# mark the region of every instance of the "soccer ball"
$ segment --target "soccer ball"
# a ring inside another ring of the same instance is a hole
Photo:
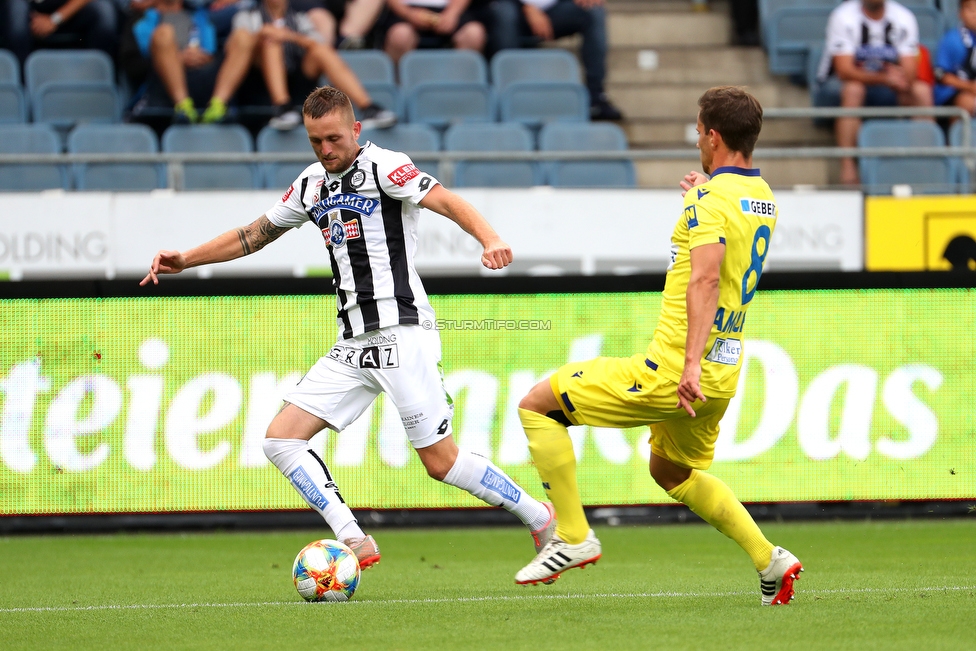
[[[358,586],[360,578],[360,569],[356,555],[348,546],[334,540],[319,540],[310,543],[303,548],[296,557],[293,568],[293,581],[300,595],[308,601],[323,601],[342,602],[350,599]]]

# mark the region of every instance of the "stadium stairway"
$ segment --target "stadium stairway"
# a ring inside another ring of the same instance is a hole
[[[767,56],[760,47],[738,47],[732,45],[732,26],[727,3],[711,0],[705,12],[694,11],[691,0],[607,0],[609,43],[607,92],[627,117],[623,124],[631,148],[678,148],[689,145],[687,138],[693,137],[698,97],[709,87],[728,84],[747,86],[765,107],[809,107],[810,103],[807,89],[791,82],[788,78],[769,74]],[[775,187],[790,187],[797,184],[828,185],[836,176],[829,163],[823,160],[791,159],[764,162],[756,159],[766,179]],[[768,147],[832,145],[834,140],[830,131],[813,127],[812,120],[766,120],[758,145]],[[642,187],[672,187],[690,168],[692,161],[671,160],[667,161],[636,161],[638,185]]]

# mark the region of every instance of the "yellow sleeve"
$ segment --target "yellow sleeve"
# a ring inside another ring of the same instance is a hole
[[[725,243],[726,239],[726,225],[724,216],[719,212],[703,206],[699,201],[690,203],[685,208],[685,215],[687,219],[689,234],[689,250],[706,244]]]

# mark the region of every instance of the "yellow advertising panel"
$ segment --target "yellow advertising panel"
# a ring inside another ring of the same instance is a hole
[[[865,223],[866,269],[870,271],[976,270],[976,196],[958,196],[896,198],[892,197],[867,197],[865,208]]]

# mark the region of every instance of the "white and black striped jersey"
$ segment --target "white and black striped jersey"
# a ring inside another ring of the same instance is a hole
[[[414,265],[420,202],[438,181],[415,167],[408,156],[366,142],[350,169],[338,174],[329,174],[318,161],[304,170],[281,199],[265,216],[279,227],[299,227],[309,220],[321,230],[330,256],[334,287],[337,295],[338,326],[343,338],[350,338],[380,328],[397,324],[417,324],[434,319],[434,314]]]

